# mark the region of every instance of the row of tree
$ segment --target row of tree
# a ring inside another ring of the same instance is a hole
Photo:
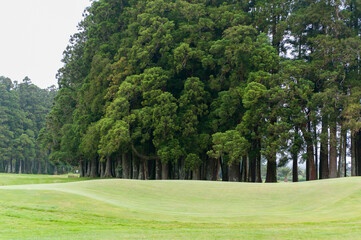
[[[48,116],[43,143],[51,149],[50,157],[54,163],[78,165],[82,176],[101,177],[117,177],[141,179],[199,179],[262,182],[261,167],[263,161],[267,164],[266,182],[277,182],[277,167],[293,162],[293,181],[298,181],[298,163],[306,163],[306,180],[346,176],[346,156],[351,156],[351,175],[361,175],[361,135],[360,131],[361,95],[360,63],[361,45],[361,0],[252,0],[248,1],[218,0],[98,0],[84,14],[84,19],[79,25],[79,32],[73,36],[63,58],[64,66],[58,73],[59,90],[54,107]]]
[[[30,79],[26,77],[22,83],[13,82],[8,78],[4,77],[0,77],[0,172],[15,173],[53,173],[54,169],[52,165],[48,161],[49,150],[43,148],[38,144],[37,139],[41,133],[41,129],[45,127],[45,117],[50,111],[53,101],[57,91],[54,86],[45,90],[38,87],[31,83]]]

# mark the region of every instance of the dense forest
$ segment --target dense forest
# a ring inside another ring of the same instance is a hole
[[[47,118],[47,126],[42,132],[41,144],[50,148],[50,159],[56,166],[65,165],[79,166],[81,176],[100,177],[117,177],[139,179],[196,179],[259,182],[277,182],[277,167],[293,164],[293,181],[298,181],[298,166],[303,163],[306,168],[306,180],[313,180],[346,176],[346,158],[351,158],[350,175],[361,175],[361,72],[361,0],[266,0],[235,1],[231,0],[98,0],[84,12],[84,19],[79,25],[79,32],[73,35],[63,57],[64,66],[58,73],[59,90],[53,107]],[[262,180],[261,167],[266,164],[266,178]]]
[[[0,172],[15,173],[54,173],[54,167],[48,159],[50,149],[40,144],[37,140],[42,134],[42,129],[46,126],[45,121],[46,115],[50,112],[57,90],[54,86],[47,89],[41,89],[34,85],[28,77],[25,77],[22,83],[13,82],[8,78],[0,76]]]

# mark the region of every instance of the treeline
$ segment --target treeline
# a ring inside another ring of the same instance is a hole
[[[305,163],[307,180],[346,176],[346,157],[351,156],[351,175],[361,175],[361,135],[360,131],[361,95],[360,63],[361,45],[360,33],[361,2],[357,0],[297,0],[293,1],[277,0],[238,1],[224,0],[98,0],[84,14],[84,19],[79,25],[79,32],[73,36],[63,58],[64,66],[58,73],[59,90],[54,107],[48,117],[45,142],[51,149],[51,160],[58,164],[65,163],[80,167],[81,176],[145,179],[199,179],[262,182],[261,168],[262,162],[267,162],[266,182],[277,182],[277,167],[293,162],[293,181],[298,181],[298,164]]]
[[[45,117],[50,111],[57,91],[54,86],[47,89],[41,89],[31,83],[30,79],[27,76],[22,83],[13,82],[8,78],[0,76],[0,172],[13,173],[31,173],[35,174],[50,173],[54,173],[54,166],[48,161],[49,149],[38,144],[37,140],[41,133],[41,129],[45,127]]]

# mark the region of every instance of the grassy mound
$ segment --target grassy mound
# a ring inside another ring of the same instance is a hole
[[[190,181],[143,181],[112,179],[64,183],[5,186],[0,187],[0,238],[9,239],[243,239],[357,239],[361,234],[361,178],[344,178],[310,182],[296,183],[260,184]]]

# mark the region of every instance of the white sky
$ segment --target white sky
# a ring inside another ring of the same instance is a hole
[[[0,76],[4,76],[20,82],[28,75],[32,82],[41,88],[45,88],[53,85],[58,86],[55,76],[59,68],[63,66],[61,62],[63,52],[68,44],[71,35],[77,32],[77,25],[82,19],[82,14],[85,8],[91,5],[90,0],[0,0]]]

